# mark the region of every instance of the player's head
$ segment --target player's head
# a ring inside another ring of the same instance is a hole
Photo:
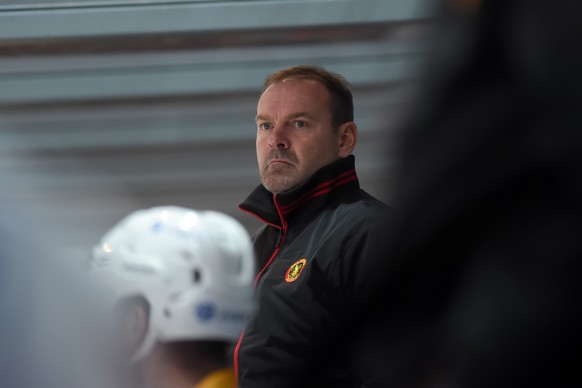
[[[245,229],[231,217],[214,211],[200,211],[170,206],[137,211],[126,217],[105,234],[93,251],[90,272],[102,287],[115,307],[115,315],[118,319],[116,327],[121,328],[119,342],[128,359],[139,360],[148,354],[156,343],[200,342],[206,344],[225,344],[236,340],[253,308],[252,297],[252,284],[254,269],[254,260],[251,242]]]

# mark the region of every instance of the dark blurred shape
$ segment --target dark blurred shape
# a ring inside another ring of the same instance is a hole
[[[505,0],[475,2],[447,1],[435,39],[427,89],[404,136],[389,241],[382,254],[385,267],[373,269],[382,276],[383,291],[374,302],[368,332],[375,354],[361,361],[368,386],[413,387],[519,387],[532,386],[565,387],[582,386],[580,364],[582,229],[582,41],[582,1]]]

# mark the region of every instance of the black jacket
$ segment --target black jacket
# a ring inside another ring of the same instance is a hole
[[[385,205],[360,189],[354,166],[354,157],[350,156],[322,168],[300,187],[274,196],[261,185],[240,205],[241,209],[259,218],[266,224],[253,236],[259,271],[255,283],[259,305],[257,313],[246,329],[235,351],[235,364],[241,388],[324,387],[336,387],[351,386],[357,378],[350,369],[350,357],[353,339],[351,328],[359,310],[371,292],[365,278],[365,272],[371,269],[369,261],[382,232],[381,224],[384,219]]]

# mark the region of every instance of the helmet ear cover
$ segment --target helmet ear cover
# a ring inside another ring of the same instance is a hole
[[[150,322],[150,304],[144,296],[137,295],[123,297],[119,300],[114,307],[114,328],[117,342],[121,348],[120,351],[129,358],[141,347],[149,330]]]

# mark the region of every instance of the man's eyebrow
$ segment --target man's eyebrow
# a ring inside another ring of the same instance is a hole
[[[290,120],[295,119],[299,117],[305,117],[311,119],[313,119],[313,117],[310,113],[306,112],[297,112],[289,115],[286,119]],[[256,115],[255,120],[256,122],[261,121],[269,121],[270,117],[266,115],[265,115],[260,114]]]

